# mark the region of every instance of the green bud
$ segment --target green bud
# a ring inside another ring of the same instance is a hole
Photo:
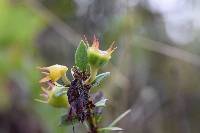
[[[97,40],[95,36],[93,42],[92,46],[88,48],[87,52],[88,56],[88,60],[89,64],[93,67],[99,68],[103,66],[108,63],[111,58],[112,51],[113,53],[116,48],[115,46],[114,48],[114,43],[112,43],[112,45],[105,51],[99,49],[99,43],[98,38]]]
[[[41,93],[43,94],[39,94],[45,99],[43,100],[36,99],[36,101],[48,104],[54,107],[59,108],[65,108],[69,106],[67,95],[65,92],[64,88],[63,90],[64,86],[58,86],[50,84],[48,88],[43,88],[43,87],[41,88],[43,92]]]
[[[66,94],[60,95],[61,96],[56,96],[56,89],[61,89],[59,88],[55,88],[55,90],[54,90],[49,93],[48,104],[54,107],[61,108],[68,107],[68,100],[66,99],[68,99]]]
[[[88,54],[88,61],[91,66],[99,68],[105,66],[103,65],[107,64],[111,57],[111,56],[107,51],[103,51],[96,49],[92,47],[89,47],[87,52]]]
[[[108,63],[111,58],[111,54],[113,53],[116,48],[115,46],[114,48],[114,43],[112,43],[112,45],[105,51],[99,49],[99,42],[94,35],[94,38],[92,46],[88,48],[87,53],[88,58],[88,62],[90,66],[90,75],[91,75],[89,80],[86,82],[92,83],[90,82],[94,81],[96,76],[99,69],[100,68],[104,66],[104,65]]]

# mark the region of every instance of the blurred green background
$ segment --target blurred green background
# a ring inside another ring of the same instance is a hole
[[[200,86],[199,82],[200,76],[200,40],[198,36],[200,35],[200,2],[196,0],[94,0],[0,0],[0,106],[0,133],[55,133],[72,132],[72,127],[59,127],[59,118],[67,110],[63,109],[55,109],[44,104],[35,102],[34,99],[38,98],[41,90],[38,82],[41,76],[36,66],[47,66],[55,64],[60,64],[72,67],[74,63],[74,51],[84,34],[91,43],[94,34],[99,37],[102,49],[107,49],[114,40],[118,48],[114,54],[111,63],[104,67],[102,71],[111,71],[111,77],[101,89],[109,99],[108,105],[104,112],[104,121],[101,126],[105,126],[127,109],[131,108],[132,112],[117,125],[124,128],[126,133],[199,133],[200,129],[199,125],[200,121]],[[75,132],[85,132],[82,127],[75,125]]]

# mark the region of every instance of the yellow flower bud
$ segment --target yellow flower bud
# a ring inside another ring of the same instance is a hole
[[[61,78],[61,77],[65,76],[65,72],[66,73],[68,69],[66,66],[55,64],[57,65],[53,65],[48,67],[42,67],[38,68],[42,71],[42,73],[46,75],[46,77],[42,78],[40,81],[41,83],[49,81],[55,82]]]

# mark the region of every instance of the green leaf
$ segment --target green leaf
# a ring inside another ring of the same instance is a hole
[[[118,127],[114,127],[118,122],[128,114],[131,112],[131,109],[128,110],[115,119],[110,125],[104,128],[100,128],[99,131],[104,133],[108,131],[122,131],[123,129]]]
[[[81,40],[81,41],[77,49],[76,48],[75,59],[75,63],[78,68],[79,66],[79,69],[83,71],[87,69],[87,65],[88,61],[87,56],[87,47],[83,40]]]
[[[128,110],[115,119],[108,127],[113,127],[114,126],[122,119],[128,114],[131,112],[131,109]]]
[[[102,99],[96,103],[95,104],[96,107],[105,107],[106,103],[106,101],[109,99]]]
[[[66,89],[67,91],[67,88],[65,87],[61,87],[63,88],[57,88],[55,91],[55,96],[58,97],[62,95],[67,93]]]
[[[124,129],[117,127],[106,127],[104,128],[100,128],[99,130],[100,132],[109,131],[120,131],[124,130]]]
[[[73,117],[71,121],[70,119],[69,121],[68,116],[69,115],[65,114],[61,116],[59,126],[66,125],[64,126],[69,126],[77,123],[78,122],[79,122],[77,117]]]
[[[95,88],[93,87],[98,87],[103,81],[104,80],[109,76],[110,76],[110,72],[107,72],[100,74],[96,76],[96,78],[92,83],[92,87]]]

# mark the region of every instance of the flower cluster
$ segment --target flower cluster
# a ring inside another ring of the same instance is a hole
[[[108,72],[97,75],[99,69],[109,62],[112,54],[116,48],[113,43],[108,50],[104,51],[99,49],[99,42],[95,36],[91,47],[87,41],[81,41],[76,51],[75,56],[75,67],[71,68],[71,72],[73,79],[70,81],[66,75],[68,68],[65,66],[56,64],[48,67],[41,67],[37,68],[42,71],[40,72],[45,75],[40,81],[42,87],[41,87],[43,100],[36,100],[40,102],[46,103],[54,107],[60,108],[64,108],[68,109],[66,115],[62,116],[62,123],[73,123],[74,121],[85,122],[89,125],[90,130],[87,132],[91,133],[95,133],[99,132],[97,116],[99,115],[97,110],[105,106],[106,99],[102,97],[97,101],[95,97],[90,94],[91,89],[98,86],[104,79],[108,77],[110,73]],[[63,80],[62,84],[57,83],[59,80]],[[102,130],[112,129],[114,128],[103,128]]]
[[[40,72],[46,76],[40,80],[40,84],[41,83],[44,85],[40,88],[42,89],[42,93],[40,94],[43,98],[45,100],[38,100],[38,99],[36,100],[45,103],[47,103],[52,106],[55,107],[60,107],[58,108],[66,107],[68,106],[68,102],[66,94],[63,93],[62,95],[56,96],[56,92],[58,92],[60,90],[66,89],[66,87],[61,85],[56,82],[57,81],[61,78],[66,79],[68,80],[66,76],[66,73],[68,69],[66,66],[64,66],[56,64],[48,67],[37,67],[42,71]],[[48,87],[43,87],[43,86],[47,86]]]

